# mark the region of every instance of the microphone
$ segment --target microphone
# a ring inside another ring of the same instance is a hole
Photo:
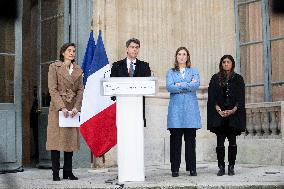
[[[104,78],[107,78],[105,77],[107,73],[111,71],[112,70],[107,70],[109,71],[104,72]]]

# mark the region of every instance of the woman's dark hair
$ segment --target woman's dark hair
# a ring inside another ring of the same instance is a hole
[[[60,51],[59,56],[60,61],[64,62],[64,58],[63,54],[66,50],[68,47],[73,46],[75,49],[76,47],[75,43],[66,43],[61,47]],[[74,58],[71,62],[73,63],[75,60]]]
[[[191,67],[191,63],[190,56],[188,49],[185,47],[180,47],[176,50],[175,57],[174,68],[172,69],[178,71],[179,69],[178,61],[177,60],[177,56],[179,52],[179,51],[184,50],[186,51],[187,55],[186,67],[190,68]]]
[[[234,58],[230,55],[225,55],[220,59],[219,68],[219,73],[224,74],[226,74],[223,68],[222,63],[224,59],[228,59],[232,62],[232,66],[231,73],[235,72],[234,71],[235,66],[235,62]]]
[[[233,77],[235,65],[235,61],[233,57],[230,55],[224,55],[220,60],[219,67],[220,83],[223,86],[229,78],[231,78],[232,75]],[[232,66],[231,70],[229,74],[226,73],[228,72],[225,72],[223,68],[222,63],[224,59],[228,59],[232,62]]]

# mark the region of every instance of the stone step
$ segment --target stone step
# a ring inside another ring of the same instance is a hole
[[[180,177],[171,177],[170,165],[150,166],[145,167],[146,172],[145,173],[146,177],[145,182],[132,182],[118,183],[117,176],[117,168],[96,169],[86,168],[73,169],[74,175],[79,177],[78,181],[64,180],[56,182],[52,181],[52,173],[50,169],[25,168],[24,172],[0,174],[0,188],[80,188],[150,188],[161,188],[165,189],[170,188],[185,188],[203,189],[207,188],[214,189],[232,189],[241,188],[250,189],[248,188],[259,189],[266,188],[277,189],[284,188],[284,166],[260,165],[244,164],[235,166],[236,175],[232,176],[225,175],[223,176],[216,176],[217,171],[218,171],[216,163],[197,163],[197,171],[198,175],[196,177],[188,176],[185,170],[185,166],[183,164],[180,169]],[[60,170],[60,176],[62,179],[62,170]]]

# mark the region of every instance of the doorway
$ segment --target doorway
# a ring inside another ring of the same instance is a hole
[[[65,43],[70,41],[70,27],[69,18],[71,13],[69,8],[70,0],[56,0],[52,1],[46,0],[39,0],[37,8],[38,13],[37,28],[37,69],[38,67],[37,82],[35,86],[33,87],[37,89],[37,94],[34,103],[37,99],[38,103],[37,114],[33,114],[38,117],[37,127],[33,128],[33,137],[30,137],[33,141],[34,146],[33,146],[35,157],[39,157],[32,160],[39,162],[35,165],[40,168],[47,168],[51,166],[50,157],[50,152],[45,150],[46,135],[48,118],[48,110],[51,98],[50,97],[48,89],[48,73],[49,65],[59,59],[59,55],[60,47]]]
[[[2,173],[20,170],[22,165],[22,136],[21,123],[22,119],[21,110],[22,106],[21,102],[22,98],[21,94],[22,92],[22,85],[21,81],[22,77],[22,53],[21,49],[22,45],[22,26],[21,28],[22,20],[22,12],[20,11],[16,19],[0,19],[0,80],[1,78],[0,87],[0,172]],[[22,1],[19,1],[18,5],[19,11],[22,7]]]

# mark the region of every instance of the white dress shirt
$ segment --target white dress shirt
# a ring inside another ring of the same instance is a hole
[[[133,69],[135,72],[136,64],[136,60],[138,59],[135,59],[131,61],[131,60],[127,58],[127,67],[128,71],[130,68],[130,64],[132,61],[133,65]]]

